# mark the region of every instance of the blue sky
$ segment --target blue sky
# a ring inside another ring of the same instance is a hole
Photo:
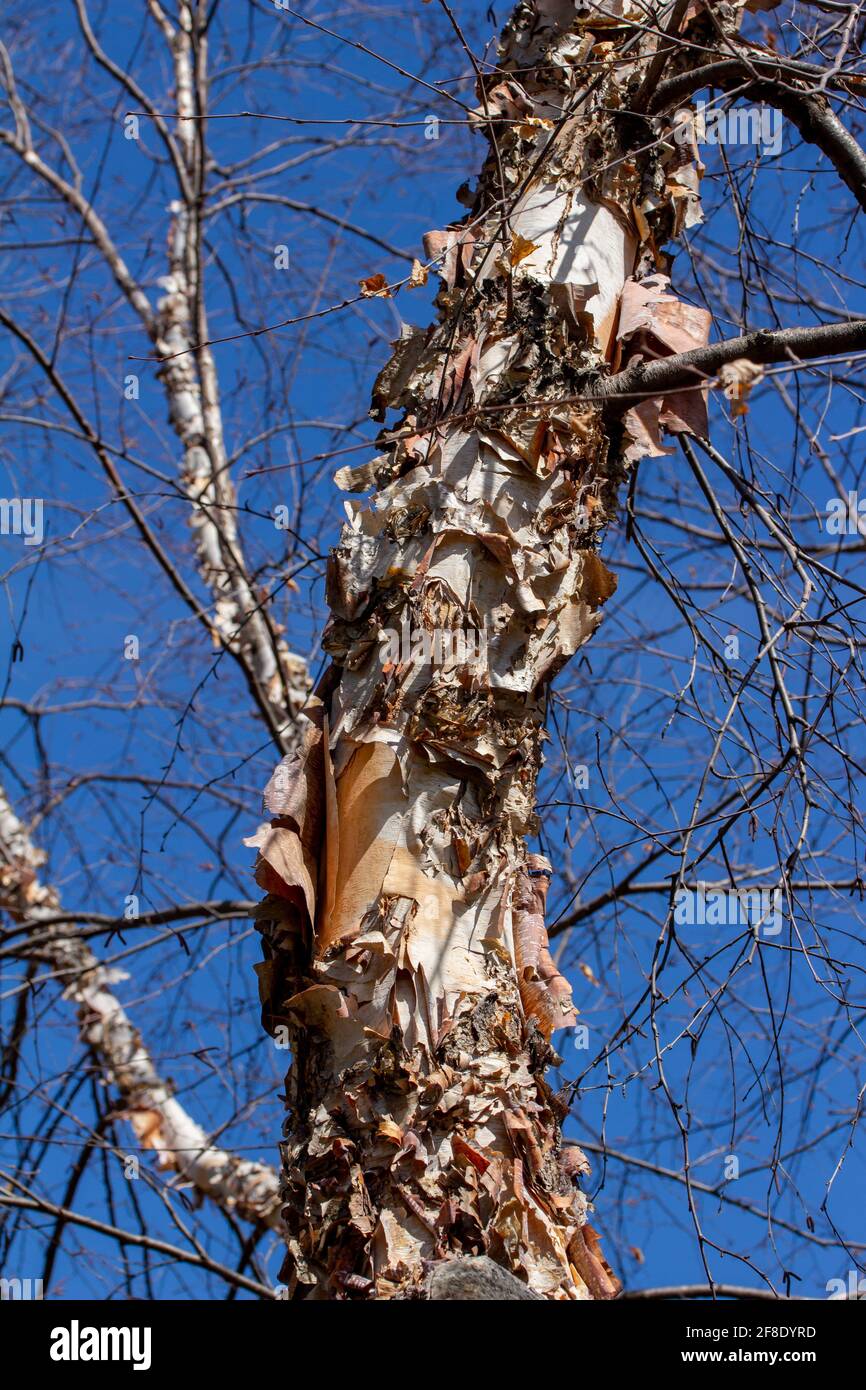
[[[838,1238],[864,1242],[863,1143],[853,1125],[862,1077],[862,911],[857,894],[818,889],[813,929],[805,889],[778,940],[762,943],[752,962],[736,928],[691,926],[666,959],[657,1024],[666,1085],[660,1087],[652,1020],[641,1002],[667,900],[664,887],[605,905],[554,940],[589,1032],[585,1049],[563,1035],[560,1085],[581,1078],[567,1132],[617,1156],[591,1154],[596,1216],[611,1261],[631,1288],[703,1280],[704,1270],[682,1180],[684,1125],[693,1178],[716,1190],[732,1154],[741,1168],[726,1195],[696,1194],[709,1265],[717,1280],[760,1285],[760,1274],[814,1296],[854,1265]],[[45,498],[46,543],[24,550],[18,537],[0,537],[7,629],[0,765],[7,790],[31,817],[66,907],[118,916],[133,892],[146,912],[181,902],[256,897],[247,848],[274,755],[230,660],[216,656],[137,542],[92,453],[73,437],[26,421],[67,423],[32,364],[7,340],[0,363],[0,492]],[[404,276],[424,232],[463,215],[454,191],[479,168],[484,142],[449,120],[458,108],[388,64],[472,98],[466,60],[436,5],[298,6],[307,15],[378,52],[385,63],[262,3],[216,9],[211,43],[212,105],[218,115],[250,110],[323,123],[304,125],[245,118],[211,122],[210,143],[220,167],[290,137],[255,167],[301,160],[255,185],[354,224],[354,233],[308,211],[262,202],[227,209],[208,224],[206,286],[211,336],[228,338],[353,299],[362,275]],[[631,530],[624,506],[604,545],[620,584],[598,636],[558,682],[542,796],[542,846],[555,863],[551,919],[593,899],[681,832],[735,683],[761,648],[754,607],[743,594],[695,478],[679,451],[639,466]],[[343,499],[332,482],[340,451],[373,439],[368,390],[404,320],[424,325],[432,313],[429,288],[364,303],[216,347],[227,439],[236,464],[245,548],[262,581],[280,587],[274,610],[293,647],[319,668],[325,555],[338,536]],[[792,630],[784,655],[801,707],[820,727],[810,754],[815,799],[799,878],[850,879],[863,858],[855,805],[862,757],[856,538],[831,539],[824,523],[832,486],[821,450],[846,488],[862,488],[863,386],[858,363],[840,379],[794,370],[766,377],[737,424],[716,392],[710,416],[715,447],[780,509],[792,534],[855,584],[815,603],[824,624],[809,656],[806,629]],[[178,452],[147,343],[77,222],[0,149],[0,253],[8,308],[55,359],[78,402],[121,453],[119,469],[190,582],[196,584],[184,505],[139,463],[173,477]],[[778,156],[745,147],[706,148],[705,223],[676,248],[671,277],[679,295],[713,309],[714,337],[865,312],[862,236],[850,194],[787,124]],[[100,948],[131,975],[117,989],[185,1105],[239,1152],[274,1160],[285,1058],[261,1032],[253,967],[261,951],[248,919],[175,929],[134,927]],[[50,125],[74,151],[85,189],[153,299],[163,273],[170,177],[145,120],[139,142],[123,139],[127,98],[85,57],[72,6],[51,0],[38,13],[10,0],[3,26],[23,97],[40,115],[45,158],[63,159]],[[0,1121],[0,1167],[24,1161],[42,1192],[55,1201],[109,1097],[88,1068],[70,1008],[48,984],[31,1001],[41,1027],[26,1045],[15,1098]],[[125,1268],[112,1241],[69,1227],[49,1290],[54,1297],[224,1297],[224,1285],[201,1270],[128,1251]],[[105,1217],[108,1181],[117,1224],[183,1242],[158,1191],[165,1174],[128,1184],[121,1174],[129,1131],[120,1116],[82,1173],[75,1209]],[[706,790],[708,807],[780,754],[765,658]],[[170,75],[158,32],[133,6],[90,11],[105,48],[168,110]],[[768,869],[796,837],[803,796],[793,782],[780,802],[767,795],[732,828],[726,847],[733,863]],[[783,560],[720,470],[703,459],[725,517],[747,540],[768,591]],[[216,1213],[197,1210],[195,1218],[216,1258],[238,1265],[243,1238]],[[46,1237],[35,1219],[2,1257],[24,1276],[41,1274]],[[483,3],[456,6],[476,53],[495,31]],[[24,972],[17,962],[4,971],[0,1023],[9,1030]],[[256,1254],[261,1279],[276,1283],[281,1252],[265,1239]],[[724,675],[707,654],[738,635],[740,655]],[[713,846],[691,877],[722,878],[725,865]],[[287,503],[303,542],[275,530],[273,512]],[[662,882],[676,865],[663,854],[637,877]],[[129,372],[140,376],[139,400],[123,398]],[[127,636],[139,637],[140,660],[123,660]],[[289,247],[289,269],[274,269],[275,246]],[[844,680],[833,669],[854,634]],[[837,713],[818,711],[834,683]],[[438,140],[425,139],[431,114],[441,118]],[[401,124],[346,126],[350,118]],[[780,604],[797,588],[787,572]],[[840,977],[854,1007],[838,1002]]]

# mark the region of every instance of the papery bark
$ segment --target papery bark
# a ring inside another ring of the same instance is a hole
[[[337,474],[348,490],[377,489],[367,502],[353,502],[329,571],[326,647],[333,659],[296,750],[276,769],[265,798],[272,820],[256,837],[265,956],[260,981],[266,1027],[288,1029],[294,1050],[283,1155],[283,1192],[289,1244],[284,1276],[294,1297],[424,1297],[429,1266],[455,1255],[487,1255],[546,1299],[610,1298],[619,1287],[602,1256],[576,1179],[589,1165],[561,1140],[565,1108],[543,1080],[554,1030],[575,1021],[569,988],[550,957],[543,915],[550,865],[529,853],[549,682],[597,628],[616,583],[598,555],[599,538],[640,440],[626,422],[609,430],[598,406],[578,402],[590,383],[636,349],[650,357],[673,349],[658,328],[658,283],[625,343],[617,335],[625,287],[658,274],[662,243],[695,214],[697,172],[670,138],[671,120],[626,114],[657,47],[641,6],[607,4],[607,16],[579,13],[565,0],[520,3],[502,39],[499,71],[487,79],[478,119],[497,148],[487,159],[469,218],[426,239],[427,255],[440,257],[439,322],[425,332],[407,327],[373,393],[376,419],[389,407],[403,413],[374,464]],[[435,659],[435,633],[481,630],[470,657]],[[668,402],[659,402],[648,430],[691,427]],[[709,320],[691,309],[672,324],[705,338]],[[506,118],[490,128],[484,112]]]

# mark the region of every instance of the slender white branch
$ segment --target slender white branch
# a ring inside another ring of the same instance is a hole
[[[85,194],[42,157],[33,144],[30,124],[7,51],[0,46],[0,74],[15,124],[14,132],[0,129],[0,139],[82,219],[118,285],[164,362],[160,375],[167,394],[170,421],[183,449],[179,477],[191,505],[190,522],[195,538],[198,571],[213,600],[212,629],[216,644],[233,652],[240,661],[273,734],[284,747],[292,745],[294,718],[306,699],[311,685],[305,661],[291,650],[269,613],[266,595],[257,595],[251,583],[236,520],[237,501],[226,452],[216,365],[207,342],[207,321],[202,291],[200,222],[201,176],[200,123],[194,119],[205,95],[196,85],[192,32],[194,20],[190,6],[181,6],[181,27],[170,26],[158,6],[150,5],[168,40],[174,67],[178,118],[175,135],[163,131],[175,157],[180,197],[169,206],[168,273],[161,283],[165,292],[155,311],[146,293],[130,271],[101,217]],[[81,0],[77,0],[81,21],[95,58],[121,82],[124,78],[99,47]],[[136,99],[146,100],[135,87]]]
[[[281,1224],[277,1176],[269,1166],[239,1158],[212,1144],[208,1135],[172,1094],[113,988],[124,976],[122,972],[104,967],[81,936],[51,920],[61,907],[58,891],[39,876],[46,857],[32,842],[26,827],[12,808],[4,789],[0,786],[0,907],[14,917],[40,925],[39,956],[50,961],[63,983],[65,996],[78,1008],[81,1036],[100,1062],[108,1082],[120,1095],[126,1116],[140,1145],[156,1152],[160,1166],[177,1172],[203,1195],[239,1217],[279,1231]]]

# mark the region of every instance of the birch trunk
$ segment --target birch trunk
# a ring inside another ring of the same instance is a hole
[[[402,416],[374,463],[336,475],[344,489],[374,495],[347,504],[348,519],[330,566],[325,646],[334,660],[303,723],[302,743],[278,766],[265,795],[272,821],[256,837],[265,959],[259,970],[266,1027],[287,1029],[293,1047],[282,1158],[288,1250],[284,1273],[292,1297],[432,1297],[430,1274],[452,1256],[488,1256],[539,1296],[556,1300],[606,1299],[617,1291],[575,1184],[587,1161],[560,1134],[565,1108],[543,1079],[555,1030],[575,1022],[571,993],[548,953],[544,909],[552,866],[526,847],[537,828],[535,801],[549,682],[595,630],[615,583],[597,552],[630,458],[659,450],[659,430],[693,426],[704,398],[646,402],[611,428],[591,399],[591,383],[630,354],[663,355],[706,340],[707,318],[666,294],[659,245],[699,216],[696,171],[688,136],[672,139],[671,119],[616,114],[638,96],[664,38],[643,24],[645,7],[523,0],[503,33],[499,71],[483,80],[478,120],[491,145],[468,218],[425,242],[442,280],[438,321],[427,332],[407,327],[373,392],[376,419],[395,408]],[[703,7],[678,5],[673,22],[701,26]]]
[[[84,40],[99,66],[110,73],[133,101],[149,113],[167,151],[180,195],[170,203],[167,244],[168,274],[160,281],[164,291],[154,311],[147,293],[133,276],[103,220],[76,182],[69,182],[35,147],[29,114],[17,87],[9,55],[0,43],[0,81],[14,117],[15,132],[0,129],[0,143],[10,146],[29,168],[79,216],[162,361],[159,374],[166,392],[170,423],[183,449],[179,477],[189,505],[198,571],[211,602],[201,606],[188,590],[186,599],[211,632],[215,647],[231,652],[238,660],[260,714],[281,751],[292,745],[294,713],[303,705],[311,684],[304,660],[290,650],[265,593],[257,592],[251,581],[237,522],[237,497],[226,454],[217,370],[210,347],[203,281],[202,222],[207,194],[205,124],[208,107],[207,44],[207,7],[198,0],[179,0],[177,24],[172,22],[158,0],[147,0],[147,8],[166,40],[174,74],[177,118],[173,132],[132,78],[108,58],[93,31],[84,0],[74,2]]]

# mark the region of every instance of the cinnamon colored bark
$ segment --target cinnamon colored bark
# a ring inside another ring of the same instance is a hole
[[[427,330],[407,326],[373,392],[376,418],[399,412],[374,462],[336,475],[344,490],[372,495],[353,501],[329,570],[326,646],[333,662],[302,722],[302,743],[281,762],[265,795],[271,820],[256,837],[265,959],[259,972],[265,1023],[288,1031],[293,1047],[282,1158],[288,1249],[283,1274],[293,1298],[427,1297],[430,1270],[451,1256],[488,1257],[544,1299],[607,1299],[619,1288],[587,1220],[588,1202],[575,1184],[589,1166],[578,1149],[562,1145],[563,1106],[544,1080],[552,1033],[575,1020],[570,991],[549,953],[543,914],[550,866],[530,853],[549,681],[592,635],[616,584],[597,552],[631,459],[662,450],[661,430],[706,430],[701,390],[642,402],[613,423],[599,403],[570,404],[595,381],[632,362],[680,354],[707,342],[709,316],[676,300],[661,269],[663,243],[700,218],[699,171],[686,113],[635,117],[628,110],[664,38],[645,27],[645,7],[610,1],[603,16],[564,0],[523,0],[503,33],[499,70],[485,77],[476,118],[491,146],[468,217],[425,240],[441,280],[437,321]],[[700,54],[712,31],[701,4],[691,4],[682,19]]]

